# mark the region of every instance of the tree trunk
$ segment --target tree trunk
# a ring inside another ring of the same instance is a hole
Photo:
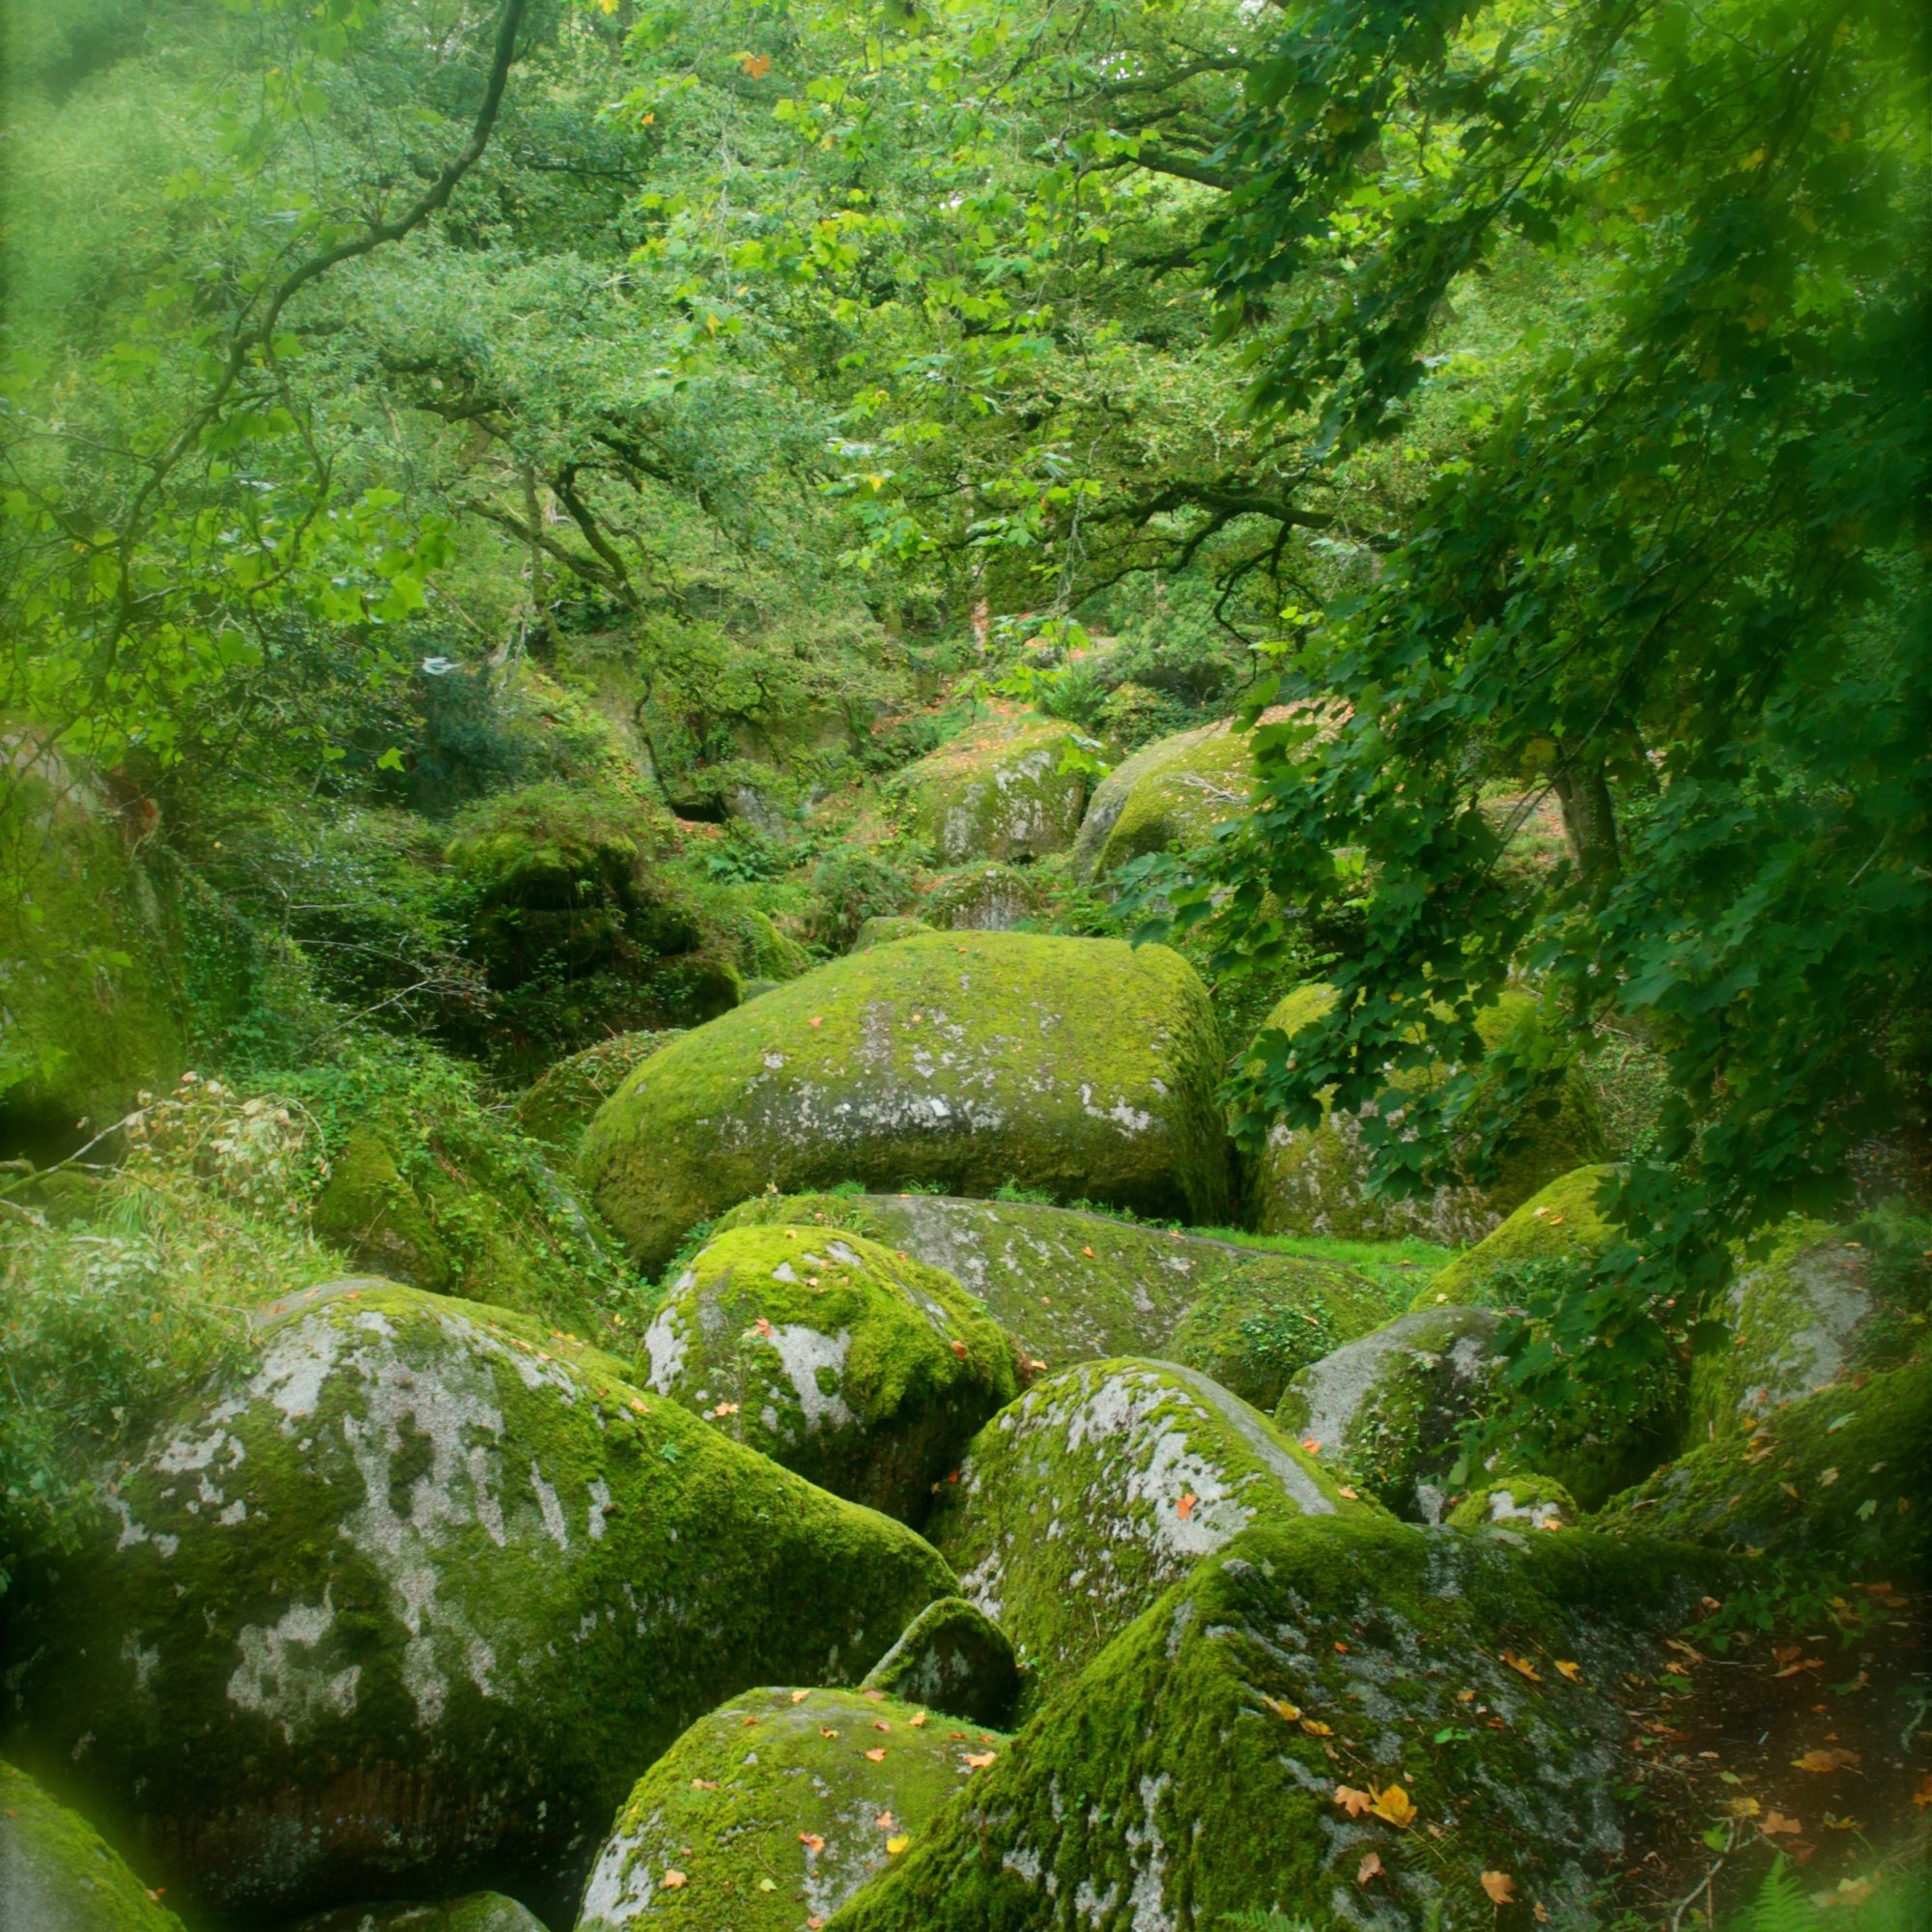
[[[1601,759],[1579,760],[1559,756],[1553,779],[1571,856],[1585,883],[1596,887],[1616,877],[1620,862],[1614,807]]]

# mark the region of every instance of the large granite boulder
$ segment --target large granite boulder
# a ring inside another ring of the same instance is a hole
[[[1175,847],[1186,849],[1208,843],[1219,827],[1245,813],[1252,802],[1256,785],[1251,734],[1222,721],[1157,740],[1122,761],[1094,789],[1072,850],[1075,875],[1083,880],[1104,877],[1136,858]]]
[[[1089,778],[1079,763],[1065,756],[1079,734],[1075,726],[1053,720],[998,718],[975,726],[902,771],[896,782],[910,803],[914,828],[929,843],[941,867],[975,861],[1039,858],[1064,850],[1073,843],[1086,803]]]
[[[918,936],[839,959],[673,1042],[642,1065],[598,1113],[584,1138],[581,1168],[605,1214],[646,1266],[662,1266],[689,1229],[770,1186],[788,1191],[853,1180],[887,1189],[917,1181],[983,1196],[1011,1180],[1065,1198],[1094,1198],[1150,1214],[1213,1221],[1227,1208],[1223,1128],[1215,1099],[1222,1051],[1205,990],[1191,968],[1166,948],[1037,935],[965,933]]]
[[[669,1289],[644,1337],[643,1379],[654,1393],[671,1397],[725,1433],[836,1493],[917,1524],[927,1512],[934,1485],[953,1468],[976,1430],[1018,1391],[1012,1347],[996,1323],[951,1278],[860,1236],[823,1232],[810,1225],[740,1228],[709,1241]]]
[[[1037,1383],[985,1427],[934,1512],[927,1532],[960,1575],[960,1592],[1007,1631],[1028,1672],[1024,1708],[1031,1712],[1175,1581],[1251,1524],[1342,1512],[1368,1513],[1341,1495],[1337,1483],[1247,1406],[1192,1370],[1155,1361],[1116,1360],[1080,1365]]]
[[[1710,1579],[1681,1548],[1591,1536],[1433,1533],[1364,1515],[1258,1521],[1209,1556],[1104,1648],[972,1783],[926,1836],[846,1906],[838,1932],[985,1932],[985,1928],[1208,1928],[1263,1918],[1393,1932],[1534,1922],[1568,1932],[1601,1924],[1602,1881],[1631,1855],[1616,1793],[1636,1766],[1619,1695],[1625,1673],[1655,1674],[1671,1655],[1657,1639],[1690,1613]],[[1497,1913],[1496,1880],[1515,1901]]]
[[[251,1919],[360,1900],[495,1884],[550,1912],[574,1893],[613,1808],[638,1773],[693,1719],[746,1684],[772,1678],[855,1683],[953,1577],[932,1548],[890,1519],[840,1501],[627,1380],[620,1363],[505,1312],[374,1282],[303,1292],[259,1331],[258,1349],[160,1422],[117,1472],[85,1548],[18,1581],[1,1714],[11,1754],[82,1783],[133,1825],[150,1878],[188,1905]]]
[[[741,1695],[693,1724],[635,1785],[600,1853],[583,1895],[576,1932],[624,1932],[664,1923],[688,1932],[785,1932],[822,1923],[867,1883],[925,1839],[946,1806],[981,1769],[968,1758],[995,1762],[1009,1742],[1001,1733],[970,1730],[896,1698],[834,1690],[762,1689]]]
[[[1060,1368],[1081,1360],[1119,1355],[1164,1353],[1179,1321],[1223,1272],[1277,1259],[1227,1242],[1045,1204],[922,1194],[824,1193],[799,1196],[760,1195],[739,1205],[718,1220],[716,1230],[766,1223],[852,1230],[948,1273],[982,1302],[1028,1357]]]

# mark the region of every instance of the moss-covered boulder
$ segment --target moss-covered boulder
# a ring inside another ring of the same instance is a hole
[[[849,951],[857,952],[934,931],[934,927],[925,920],[906,915],[879,915],[863,920]]]
[[[1298,1373],[1290,1382],[1274,1414],[1278,1426],[1398,1514],[1423,1522],[1439,1520],[1448,1500],[1448,1474],[1458,1456],[1461,1430],[1486,1407],[1501,1362],[1495,1349],[1501,1317],[1487,1308],[1450,1306],[1412,1312],[1333,1351]]]
[[[1487,1482],[1461,1498],[1446,1518],[1451,1527],[1467,1530],[1495,1527],[1513,1529],[1551,1530],[1575,1525],[1580,1516],[1575,1499],[1561,1483],[1527,1472]]]
[[[131,847],[131,837],[149,828],[145,799],[128,818],[50,751],[19,735],[0,733],[0,1159],[23,1156],[43,1165],[66,1157],[134,1106],[142,1090],[167,1091],[188,1062],[163,962],[180,935],[167,898]]]
[[[1236,1244],[1043,1204],[917,1194],[829,1193],[798,1196],[760,1195],[731,1209],[716,1223],[717,1229],[778,1222],[854,1230],[952,1275],[984,1304],[1029,1360],[1060,1368],[1077,1361],[1120,1355],[1166,1353],[1175,1326],[1220,1270],[1271,1258]]]
[[[182,1932],[181,1924],[89,1824],[14,1766],[0,1761],[0,1925],[16,1932]]]
[[[963,867],[939,877],[920,900],[924,917],[936,929],[1007,931],[1040,917],[1050,905],[1050,894],[1037,873],[1007,863],[990,862]]]
[[[1824,1224],[1793,1218],[1768,1239],[1759,1253],[1741,1262],[1729,1293],[1730,1344],[1698,1355],[1691,1368],[1690,1440],[1700,1443],[1753,1425],[1781,1406],[1842,1379],[1863,1366],[1861,1334],[1878,1309],[1862,1249]]]
[[[496,1892],[474,1892],[440,1902],[398,1902],[342,1907],[302,1920],[286,1932],[546,1932],[541,1920],[517,1901]]]
[[[670,832],[662,810],[621,791],[542,783],[494,795],[465,810],[444,851],[445,900],[490,990],[468,1030],[475,1044],[507,1069],[530,1074],[552,1060],[617,1032],[696,1024],[738,1005],[747,974],[777,978],[802,966],[802,952],[759,913],[704,899],[664,866]]]
[[[379,1133],[362,1126],[353,1130],[330,1164],[328,1176],[314,1201],[311,1219],[317,1236],[360,1265],[378,1271],[399,1284],[439,1292],[449,1290],[457,1275],[457,1265],[438,1233],[430,1211],[401,1171],[390,1144]]]
[[[1009,1638],[976,1605],[954,1596],[929,1605],[867,1676],[863,1687],[972,1722],[1004,1726],[1010,1721],[1021,1691],[1020,1669]]]
[[[1932,1510],[1926,1499],[1926,1471],[1932,1468],[1932,1362],[1919,1362],[1873,1376],[1858,1386],[1830,1386],[1771,1411],[1747,1434],[1738,1431],[1700,1445],[1612,1500],[1593,1521],[1603,1528],[1806,1559],[1814,1574],[1852,1575],[1932,1587]]]
[[[1519,1120],[1494,1175],[1485,1182],[1452,1179],[1417,1199],[1372,1198],[1366,1190],[1370,1165],[1359,1116],[1333,1114],[1324,1095],[1322,1121],[1313,1128],[1275,1127],[1250,1167],[1247,1189],[1255,1223],[1263,1232],[1305,1234],[1355,1239],[1397,1239],[1411,1236],[1459,1248],[1480,1241],[1548,1182],[1601,1158],[1602,1143],[1592,1103],[1581,1078],[1566,1074],[1540,1098],[1551,1110],[1546,1115],[1531,1109]],[[1286,997],[1269,1016],[1266,1031],[1293,1036],[1323,1013],[1336,997],[1329,986],[1310,984]],[[1498,1045],[1516,1030],[1538,1024],[1537,1002],[1526,994],[1509,993],[1477,1018],[1487,1047]]]
[[[918,937],[839,959],[672,1043],[641,1065],[597,1114],[584,1137],[581,1168],[607,1217],[645,1265],[661,1266],[688,1229],[769,1186],[795,1190],[853,1179],[890,1188],[919,1179],[982,1195],[1014,1179],[1058,1196],[1099,1198],[1142,1212],[1211,1220],[1226,1208],[1224,1141],[1215,1097],[1221,1048],[1205,991],[1193,970],[1167,949],[1032,935],[980,933]]]
[[[988,859],[1038,858],[1071,846],[1086,806],[1088,779],[1076,763],[1062,764],[1078,734],[1074,726],[1053,720],[999,718],[975,726],[903,771],[896,781],[909,802],[914,826],[943,867]]]
[[[1207,844],[1220,826],[1245,813],[1255,793],[1251,735],[1223,721],[1157,740],[1122,761],[1095,787],[1072,849],[1075,875],[1083,880],[1103,877],[1142,855]]]
[[[1204,1272],[1202,1292],[1176,1328],[1167,1350],[1174,1360],[1197,1369],[1264,1413],[1275,1409],[1291,1378],[1302,1368],[1380,1325],[1390,1315],[1386,1293],[1350,1268],[1321,1261],[1258,1252],[1225,1260]]]
[[[927,1603],[956,1588],[945,1562],[900,1524],[835,1498],[626,1380],[619,1363],[505,1312],[378,1284],[297,1295],[260,1330],[257,1354],[183,1406],[128,1456],[80,1553],[20,1581],[0,1719],[16,1762],[56,1766],[135,1825],[153,1879],[184,1901],[239,1918],[493,1883],[552,1913],[571,1895],[630,1780],[696,1716],[752,1681],[856,1682]]]
[[[862,1891],[835,1922],[836,1932],[983,1932],[989,1927],[1209,1932],[1241,1912],[1405,1932],[1538,1921],[1566,1932],[1601,1923],[1599,1885],[1629,1854],[1614,1792],[1634,1768],[1615,1692],[1625,1672],[1656,1673],[1669,1655],[1652,1636],[1690,1611],[1705,1581],[1680,1550],[1589,1535],[1451,1537],[1363,1516],[1257,1522],[1163,1596],[1063,1690],[895,1866]],[[1516,1903],[1498,1909],[1482,1888],[1485,1873],[1510,1877]]]
[[[621,1809],[584,1890],[576,1932],[621,1932],[665,1922],[690,1932],[793,1932],[803,1924],[820,1925],[868,1881],[925,1839],[945,1807],[977,1773],[968,1756],[998,1756],[1009,1742],[1002,1734],[961,1729],[897,1699],[840,1690],[763,1689],[739,1697],[691,1726],[638,1783]]]
[[[934,1484],[951,1471],[978,1428],[1018,1391],[1012,1346],[991,1318],[949,1277],[864,1237],[807,1225],[740,1228],[712,1240],[695,1257],[663,1300],[644,1338],[643,1378],[652,1392],[672,1398],[735,1438],[833,1492],[917,1524],[926,1514]]]
[[[665,1044],[679,1037],[679,1029],[622,1033],[551,1065],[519,1097],[514,1108],[517,1124],[526,1134],[559,1155],[572,1158],[589,1120],[635,1067]]]
[[[1487,1236],[1443,1267],[1415,1298],[1415,1307],[1484,1300],[1489,1284],[1497,1276],[1508,1277],[1526,1266],[1547,1262],[1593,1262],[1614,1244],[1619,1232],[1596,1205],[1599,1189],[1616,1171],[1602,1164],[1576,1169],[1542,1187]]]
[[[1254,1522],[1361,1508],[1340,1497],[1336,1482],[1257,1413],[1203,1376],[1169,1362],[1116,1360],[1084,1364],[1039,1382],[986,1426],[931,1518],[927,1533],[960,1575],[960,1592],[1007,1631],[1028,1673],[1024,1707],[1031,1711],[1190,1568]]]

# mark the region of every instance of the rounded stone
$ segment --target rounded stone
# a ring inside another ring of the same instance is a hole
[[[1065,755],[1080,734],[1069,724],[1053,720],[998,718],[975,726],[902,771],[895,783],[910,802],[914,828],[928,843],[941,867],[985,859],[1041,858],[1070,846],[1079,828],[1088,791],[1088,774]]]
[[[770,1186],[788,1191],[854,1180],[887,1189],[921,1182],[986,1196],[1012,1180],[1056,1196],[1103,1200],[1147,1214],[1213,1221],[1226,1211],[1224,1131],[1216,1099],[1222,1050],[1204,986],[1181,958],[1162,947],[1007,933],[919,936],[839,959],[689,1034],[648,1060],[601,1109],[584,1136],[581,1168],[606,1216],[645,1266],[662,1266],[689,1229]]]
[[[1003,1726],[1010,1721],[1022,1688],[1017,1662],[1007,1635],[972,1603],[954,1596],[928,1605],[868,1675],[862,1686],[971,1722]]]
[[[555,1153],[572,1156],[592,1115],[634,1068],[679,1035],[678,1030],[624,1032],[553,1064],[516,1100],[514,1112],[519,1128]]]
[[[1116,1360],[1084,1364],[1038,1382],[982,1430],[957,1478],[943,1491],[927,1533],[960,1575],[960,1593],[1007,1631],[1028,1674],[1023,1708],[1030,1713],[1169,1586],[1252,1523],[1350,1510],[1332,1478],[1248,1406],[1195,1371],[1157,1361]]]
[[[690,1932],[788,1932],[828,1919],[870,1880],[923,1842],[949,1803],[982,1770],[968,1757],[996,1761],[1009,1741],[997,1732],[961,1729],[902,1701],[873,1693],[769,1688],[745,1693],[694,1723],[639,1779],[619,1811],[584,1890],[576,1932],[623,1932],[663,1923]]]
[[[1451,1527],[1462,1529],[1506,1528],[1513,1530],[1552,1530],[1575,1525],[1578,1520],[1578,1507],[1567,1488],[1553,1480],[1529,1473],[1519,1473],[1489,1481],[1460,1499],[1445,1519]]]
[[[716,1428],[835,1493],[917,1524],[927,1513],[934,1485],[953,1467],[973,1435],[1018,1389],[1012,1347],[997,1325],[951,1278],[860,1236],[824,1231],[809,1225],[741,1227],[707,1243],[668,1291],[644,1337],[646,1385],[710,1420]]]
[[[621,1364],[506,1312],[372,1282],[303,1293],[260,1330],[258,1351],[157,1425],[102,1497],[101,1528],[76,1556],[21,1579],[12,1620],[5,1719],[15,1757],[51,1765],[99,1793],[103,1811],[131,1817],[152,1879],[211,1914],[256,1917],[477,1883],[504,1887],[548,1913],[572,1894],[628,1782],[700,1711],[760,1678],[855,1682],[953,1577],[930,1548],[891,1520],[838,1500],[625,1381]]]
[[[1175,848],[1187,849],[1207,844],[1220,827],[1246,813],[1255,791],[1252,736],[1226,720],[1159,739],[1121,762],[1094,789],[1073,847],[1074,876],[1087,881],[1112,873],[1135,858]]]

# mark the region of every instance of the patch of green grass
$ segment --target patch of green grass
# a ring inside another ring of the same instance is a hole
[[[1459,1251],[1412,1237],[1391,1242],[1288,1235],[1263,1235],[1245,1230],[1216,1227],[1192,1229],[1187,1232],[1251,1249],[1328,1263],[1351,1268],[1389,1293],[1391,1313],[1405,1312],[1412,1296],[1455,1258]]]

